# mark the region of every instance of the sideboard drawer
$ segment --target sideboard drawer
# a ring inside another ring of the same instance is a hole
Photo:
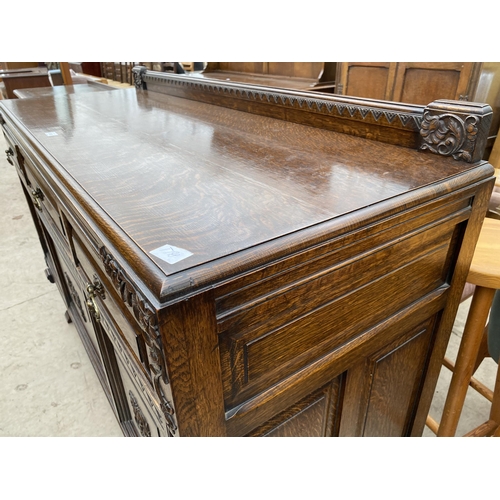
[[[119,307],[116,301],[116,293],[111,284],[98,272],[99,267],[90,260],[90,256],[76,236],[73,234],[73,242],[75,254],[76,264],[87,281],[87,286],[92,285],[97,280],[102,288],[100,295],[103,305],[109,312],[117,326],[121,335],[126,342],[129,350],[133,352],[138,362],[143,364],[144,368],[147,369],[147,364],[145,358],[145,351],[141,349],[139,341],[140,337],[133,331],[130,314],[127,311]]]
[[[26,175],[26,171],[24,165],[24,156],[22,155],[20,147],[17,141],[10,132],[9,129],[3,126],[3,131],[4,137],[7,143],[7,148],[5,152],[7,160],[11,165],[15,166],[18,171],[20,179],[29,187],[29,182]]]

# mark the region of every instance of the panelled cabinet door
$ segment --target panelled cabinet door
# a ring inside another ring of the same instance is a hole
[[[354,436],[377,437],[399,437],[409,435],[424,379],[433,334],[435,330],[436,316],[428,320],[362,361],[347,371],[345,391],[339,435],[345,437]]]
[[[312,437],[333,436],[337,434],[340,414],[342,381],[342,376],[338,376],[330,383],[312,393],[247,435],[250,436],[277,437]]]
[[[346,95],[386,100],[390,100],[393,92],[393,88],[396,69],[396,63],[384,62],[364,62],[358,63],[351,62],[347,63],[340,63],[340,68],[337,73],[340,73],[340,88],[337,89],[339,93]]]
[[[467,95],[474,62],[427,63],[406,62],[397,64],[393,95],[390,99],[395,101],[425,105],[435,100],[442,99],[465,100]]]
[[[362,62],[340,63],[340,94],[352,96],[370,98],[425,105],[437,99],[471,100],[470,90],[473,86],[473,69],[479,63],[465,62],[394,62],[390,63]]]

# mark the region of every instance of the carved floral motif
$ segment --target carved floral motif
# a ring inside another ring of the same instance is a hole
[[[141,436],[146,437],[151,437],[151,433],[149,425],[134,395],[130,389],[129,396],[134,413],[134,418],[139,430]]]
[[[478,132],[478,126],[479,118],[476,116],[468,116],[464,120],[455,115],[447,113],[439,115],[432,115],[429,111],[425,111],[420,133],[424,141],[420,149],[427,149],[435,153],[467,161],[471,161],[473,151]]]
[[[146,72],[146,68],[145,67],[141,67],[138,71],[133,71],[134,77],[134,82],[135,86],[137,89],[142,88],[144,83],[143,78],[144,73]]]
[[[166,384],[169,383],[166,371],[161,338],[159,331],[157,317],[152,307],[140,293],[135,288],[126,276],[124,272],[104,246],[100,251],[101,256],[107,275],[110,277],[113,284],[119,292],[123,302],[131,308],[135,318],[142,329],[143,335],[143,339],[148,348],[149,366],[150,371],[154,388],[160,399],[161,408],[168,423],[169,429],[173,436],[177,428],[175,421],[173,407],[167,398],[162,387],[161,380]]]

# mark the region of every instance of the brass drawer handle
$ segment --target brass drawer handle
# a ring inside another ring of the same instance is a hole
[[[12,148],[8,148],[10,149],[5,150],[5,152],[7,156],[7,160],[11,165],[15,165],[14,164],[11,157],[15,156],[13,151]]]
[[[40,188],[32,189],[32,193],[33,201],[37,209],[41,211],[42,207],[40,201],[43,201],[44,197],[44,196]]]
[[[98,295],[103,299],[105,298],[104,294],[104,290],[101,283],[97,278],[97,275],[94,275],[94,281],[92,284],[88,283],[86,289],[88,294],[87,305],[89,309],[93,314],[96,321],[100,323],[101,316],[99,308],[95,300],[96,295]]]

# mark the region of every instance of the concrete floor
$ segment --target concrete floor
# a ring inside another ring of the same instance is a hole
[[[66,309],[55,284],[51,284],[44,275],[45,263],[40,245],[15,168],[6,161],[4,151],[7,147],[4,137],[0,134],[0,262],[0,399],[0,436],[122,436],[121,430],[104,393],[74,326],[66,322],[64,315]]]
[[[45,278],[44,271],[46,267],[36,232],[14,167],[6,161],[4,151],[8,146],[0,133],[0,262],[0,382],[0,436],[123,436],[73,324],[67,324],[64,316],[65,307],[56,287]],[[456,435],[461,435],[488,419],[490,403],[470,388]],[[431,415],[439,422],[451,374],[443,367],[432,404]],[[461,305],[449,344],[448,357],[455,359],[470,300]],[[497,365],[490,359],[485,359],[475,376],[489,387],[493,388]],[[433,437],[433,433],[426,428],[423,436]]]

